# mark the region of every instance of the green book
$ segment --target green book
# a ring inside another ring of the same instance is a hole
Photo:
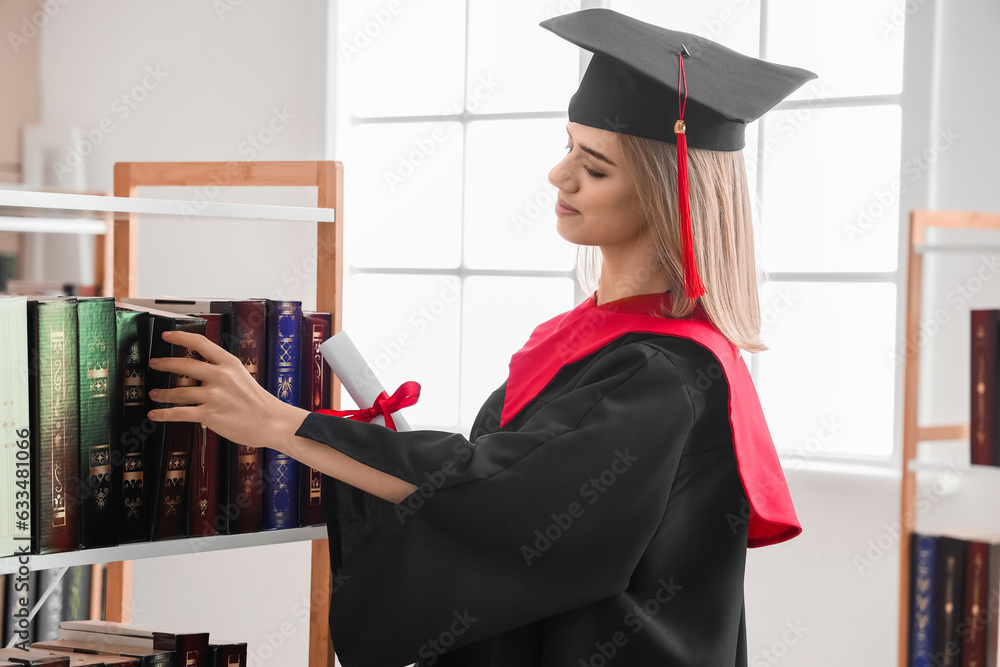
[[[76,550],[80,547],[79,458],[79,388],[77,330],[77,298],[28,297],[29,396],[31,429],[30,442],[32,461],[32,544],[34,553],[41,554]]]
[[[85,297],[78,299],[80,449],[79,453],[81,470],[81,541],[84,548],[118,545],[118,516],[120,485],[117,479],[121,466],[121,448],[111,435],[120,414],[111,407],[116,384],[119,380],[116,368],[116,320],[115,301],[113,297]]]

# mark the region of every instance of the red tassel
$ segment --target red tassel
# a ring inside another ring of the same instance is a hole
[[[693,233],[689,199],[686,129],[683,119],[687,96],[686,87],[686,77],[684,73],[683,54],[679,52],[679,74],[678,91],[679,113],[680,119],[675,124],[677,151],[678,188],[679,200],[679,232],[681,247],[685,297],[693,300],[705,294],[705,288],[698,273],[694,250]],[[684,99],[682,104],[680,96],[681,81],[683,77]]]

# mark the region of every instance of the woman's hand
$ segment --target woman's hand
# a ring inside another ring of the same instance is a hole
[[[239,359],[200,334],[178,331],[163,333],[164,340],[198,352],[205,361],[175,357],[150,359],[150,367],[156,370],[184,375],[200,381],[200,386],[182,387],[150,391],[150,397],[157,402],[173,404],[176,407],[158,408],[148,413],[152,421],[177,421],[198,422],[222,437],[243,445],[268,448],[284,451],[308,412],[300,408],[285,403],[270,393],[251,376]]]

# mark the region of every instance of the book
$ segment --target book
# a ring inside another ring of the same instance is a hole
[[[209,665],[215,667],[247,667],[247,661],[248,651],[246,643],[220,642],[218,643],[209,643],[209,652],[210,658]]]
[[[116,386],[115,406],[120,416],[115,439],[120,445],[122,456],[119,513],[119,543],[147,542],[150,533],[149,498],[150,493],[145,477],[145,452],[149,437],[155,430],[154,422],[147,417],[146,373],[148,368],[149,312],[116,307],[117,369],[120,379]]]
[[[910,603],[909,664],[931,666],[931,656],[934,649],[934,630],[938,605],[935,600],[935,568],[937,539],[933,536],[924,535],[913,532],[911,536],[911,552]]]
[[[32,470],[32,551],[37,554],[55,553],[75,550],[80,547],[79,458],[79,386],[77,332],[77,300],[73,298],[28,297],[29,392]]]
[[[298,406],[300,356],[301,301],[281,301],[268,299],[267,304],[268,350],[269,357],[268,390],[281,401]],[[265,448],[264,510],[264,528],[268,530],[292,528],[298,526],[298,462],[286,454],[275,449]]]
[[[63,614],[63,594],[65,586],[65,578],[60,576],[59,570],[53,569],[39,570],[38,580],[39,584],[39,594],[43,594],[51,588],[51,592],[40,607],[34,618],[35,629],[34,636],[36,640],[43,640],[54,639],[58,637],[60,620]]]
[[[997,374],[997,365],[1000,359],[997,353],[999,309],[972,309],[970,313],[971,347],[970,460],[973,465],[1000,465],[1000,431],[997,427],[998,399],[996,390]]]
[[[325,363],[319,348],[331,335],[332,317],[330,313],[311,311],[303,311],[300,341],[300,377],[299,406],[311,412],[329,407],[331,398],[332,373]],[[303,526],[317,525],[324,523],[322,507],[322,472],[300,462],[298,466],[299,483],[298,512],[298,525]]]
[[[263,528],[264,450],[222,440],[219,445],[230,452],[226,500],[227,530],[231,535],[259,531]],[[211,302],[211,311],[228,314],[229,329],[223,332],[224,348],[239,359],[252,377],[262,386],[267,388],[268,371],[267,338],[267,303],[262,298],[232,301],[216,300]]]
[[[176,632],[172,630],[114,622],[94,620],[64,621],[60,626],[60,639],[64,639],[91,644],[115,644],[126,646],[177,652],[178,664],[184,667],[209,667],[208,632]]]
[[[967,543],[967,559],[965,567],[964,602],[959,636],[964,638],[962,643],[963,667],[986,667],[986,658],[987,642],[984,612],[988,610],[987,603],[989,596],[990,542],[972,540]]]
[[[95,655],[125,656],[137,659],[139,667],[175,667],[175,652],[166,651],[149,648],[131,647],[114,644],[107,644],[93,645],[81,642],[60,639],[33,643],[32,648],[47,650],[80,653]]]
[[[103,655],[81,652],[63,651],[59,651],[44,649],[35,649],[49,655],[65,657],[68,661],[69,667],[137,667],[139,663],[139,659],[129,657],[114,655]]]
[[[70,663],[69,658],[65,656],[53,654],[46,651],[31,649],[26,650],[7,648],[0,648],[0,659],[4,660],[19,667],[32,666],[67,667]]]
[[[155,427],[147,453],[146,464],[156,485],[151,508],[152,514],[151,540],[161,540],[184,537],[187,532],[187,510],[189,495],[188,473],[194,437],[194,423],[179,422],[153,422]],[[194,351],[181,345],[175,345],[163,339],[163,331],[184,331],[201,334],[205,333],[206,319],[150,309],[151,316],[149,350],[149,358],[182,357],[194,358]],[[150,367],[147,371],[147,385],[149,389],[163,389],[197,385],[197,380],[183,375],[161,371]],[[168,403],[154,403],[169,408]],[[141,308],[132,304],[131,308]]]
[[[177,663],[180,667],[213,667],[210,663],[209,642],[209,633],[176,633],[156,631],[153,635],[153,648],[158,649],[176,651]]]
[[[84,548],[113,546],[118,544],[120,495],[121,447],[112,434],[119,428],[120,412],[112,409],[115,384],[120,381],[117,372],[117,329],[115,300],[111,297],[79,297],[78,301],[79,381],[80,394],[79,398],[80,430],[79,450],[81,473],[80,491],[81,499],[81,543]]]
[[[205,536],[225,533],[227,519],[221,499],[220,489],[225,489],[228,458],[227,452],[220,448],[220,438],[217,433],[196,422],[194,447],[191,459],[191,500],[189,504],[188,527],[188,536]],[[206,320],[205,338],[221,347],[223,342],[222,335],[228,316],[222,313],[204,313],[197,315]],[[201,355],[196,354],[197,358],[202,359]]]
[[[74,620],[90,618],[90,599],[92,575],[92,565],[87,565],[71,566],[64,575],[65,583],[63,593],[63,620]]]
[[[962,667],[962,636],[958,633],[963,619],[964,579],[966,556],[966,540],[949,536],[937,536],[934,603],[936,619],[934,637],[934,658],[941,667]]]
[[[23,296],[0,296],[0,405],[3,411],[0,415],[0,557],[16,554],[22,547],[31,550],[31,511],[30,482],[31,478],[29,381],[28,370],[28,334],[27,301]]]

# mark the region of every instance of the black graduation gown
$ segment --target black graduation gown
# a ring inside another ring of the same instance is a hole
[[[335,585],[329,614],[333,645],[345,667],[407,665],[556,667],[660,665],[714,667],[747,665],[743,585],[747,540],[747,498],[738,472],[727,409],[727,382],[699,383],[696,378],[715,377],[712,353],[689,339],[647,333],[628,333],[560,370],[540,394],[500,428],[506,382],[491,395],[478,414],[468,440],[460,434],[427,430],[397,432],[379,425],[314,413],[307,416],[295,434],[325,443],[370,466],[418,485],[419,489],[396,506],[339,483],[338,501],[347,498],[364,517],[347,526],[327,507]]]

